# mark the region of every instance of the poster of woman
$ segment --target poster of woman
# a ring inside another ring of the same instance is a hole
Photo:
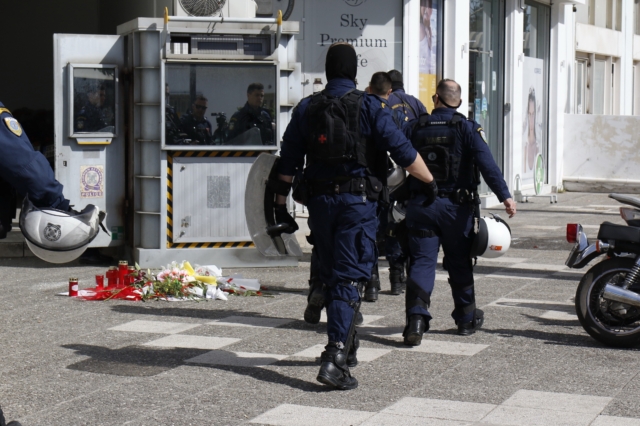
[[[543,165],[546,159],[545,141],[543,130],[542,97],[543,77],[542,72],[544,63],[542,59],[525,57],[524,70],[523,98],[525,103],[523,110],[522,166],[521,183],[524,186],[533,185],[536,165],[536,159],[539,154],[543,156]]]

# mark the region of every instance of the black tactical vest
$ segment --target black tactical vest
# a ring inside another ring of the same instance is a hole
[[[445,121],[426,114],[421,114],[418,121],[414,126],[412,133],[412,146],[418,151],[434,177],[439,187],[455,186],[459,175],[462,156],[462,147],[463,129],[465,118],[462,114],[455,113],[451,120]]]
[[[312,95],[306,113],[309,130],[306,143],[307,147],[307,160],[308,164],[320,163],[331,165],[335,165],[354,160],[364,167],[368,166],[367,150],[368,146],[367,139],[362,137],[360,133],[360,113],[364,92],[352,90],[341,97],[335,97],[328,95],[323,91]]]

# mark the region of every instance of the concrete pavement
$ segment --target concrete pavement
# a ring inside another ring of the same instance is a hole
[[[478,425],[640,425],[640,359],[637,349],[621,350],[604,347],[589,337],[576,320],[572,298],[583,271],[570,271],[563,265],[571,245],[564,241],[566,222],[581,222],[593,237],[602,220],[624,223],[618,214],[618,203],[602,194],[559,193],[557,205],[540,198],[519,204],[519,214],[509,221],[514,235],[512,247],[504,257],[495,260],[479,259],[476,267],[477,301],[487,317],[483,329],[471,337],[457,336],[450,315],[453,305],[443,269],[438,271],[432,302],[433,322],[420,347],[404,348],[400,334],[404,324],[404,297],[388,295],[388,274],[381,260],[383,291],[377,303],[363,303],[364,325],[358,329],[361,337],[360,364],[351,372],[360,381],[359,389],[347,392],[331,391],[314,380],[318,369],[317,358],[326,339],[324,322],[312,327],[302,321],[309,271],[308,254],[296,268],[225,270],[224,274],[241,273],[269,288],[274,297],[231,297],[225,302],[85,302],[55,295],[66,290],[68,276],[79,276],[82,285],[106,269],[76,265],[50,266],[32,257],[0,258],[0,378],[0,403],[8,419],[18,419],[25,425]]]

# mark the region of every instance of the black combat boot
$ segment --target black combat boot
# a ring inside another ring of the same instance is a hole
[[[380,289],[380,282],[379,278],[378,265],[376,264],[372,271],[370,280],[366,284],[364,294],[364,300],[368,302],[374,302],[378,300],[378,293]]]
[[[330,342],[325,348],[321,355],[321,366],[317,377],[317,381],[340,390],[349,390],[357,388],[358,384],[357,380],[351,376],[347,362],[347,357],[344,351],[344,345],[340,342]]]
[[[460,335],[466,336],[474,334],[476,330],[480,329],[482,327],[484,320],[484,313],[481,309],[476,309],[475,311],[474,320],[464,323],[457,323],[458,329],[457,334]]]
[[[400,263],[393,261],[389,260],[389,273],[390,283],[391,287],[390,294],[395,295],[400,295],[406,286],[406,278],[404,270],[404,262]]]
[[[17,421],[12,421],[8,423],[7,424],[1,408],[0,409],[0,426],[23,426]]]
[[[321,314],[324,304],[323,283],[314,280],[310,280],[310,282],[308,301],[304,314],[304,321],[310,324],[318,324],[320,320]]]
[[[410,346],[419,346],[421,342],[424,332],[428,331],[429,327],[429,321],[422,315],[419,314],[409,315],[408,323],[404,330],[403,334],[404,338],[404,344]]]
[[[354,334],[354,339],[349,351],[347,358],[347,366],[351,368],[356,367],[358,363],[357,356],[357,350],[359,349],[360,343],[359,339],[356,332],[355,336]]]

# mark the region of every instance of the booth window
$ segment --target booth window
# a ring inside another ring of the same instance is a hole
[[[276,119],[278,109],[276,88],[277,70],[275,64],[225,63],[170,63],[165,66],[165,146],[186,145],[213,146],[241,146],[262,147],[272,149],[278,142]]]
[[[116,135],[116,67],[86,67],[77,65],[70,68],[72,76],[71,88],[72,92],[72,135],[85,134],[103,134]]]

